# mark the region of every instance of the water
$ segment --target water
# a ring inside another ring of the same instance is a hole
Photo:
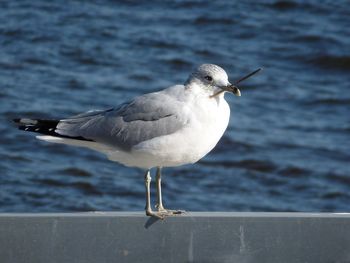
[[[59,118],[93,109],[102,109],[117,105],[137,95],[161,89],[173,84],[183,83],[192,69],[202,63],[214,63],[226,68],[232,81],[259,67],[264,67],[264,71],[241,85],[242,97],[226,96],[231,106],[232,113],[229,127],[222,139],[211,153],[195,165],[164,169],[163,189],[164,201],[167,207],[199,211],[350,211],[350,204],[350,118],[350,26],[350,5],[345,1],[256,1],[176,1],[167,5],[162,1],[141,3],[108,1],[75,1],[62,5],[62,1],[0,1],[0,135],[0,211],[15,212],[81,211],[100,210],[142,210],[144,206],[143,171],[125,167],[109,161],[101,154],[84,149],[46,143],[36,140],[33,135],[16,130],[10,122],[11,118],[20,116],[50,118]]]

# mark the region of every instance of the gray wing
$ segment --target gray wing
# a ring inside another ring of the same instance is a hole
[[[151,93],[138,97],[130,102],[120,105],[119,107],[103,111],[92,111],[75,116],[67,119],[61,120],[58,124],[55,132],[62,135],[76,137],[80,136],[87,139],[119,147],[126,150],[141,142],[160,136],[171,134],[182,128],[187,122],[187,116],[183,112],[183,103],[178,101],[173,97],[160,93]]]

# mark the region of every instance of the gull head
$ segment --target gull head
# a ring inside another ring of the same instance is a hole
[[[245,80],[249,78],[257,73],[263,69],[259,68],[248,74],[236,81],[232,84],[228,81],[228,77],[225,71],[220,67],[216,65],[212,64],[204,64],[199,66],[196,71],[191,74],[185,85],[189,87],[193,85],[198,87],[205,92],[210,94],[209,97],[212,98],[216,97],[221,94],[227,91],[231,92],[237,96],[241,96],[241,93],[239,89],[236,85]]]
[[[231,92],[237,96],[241,96],[240,90],[234,85],[229,82],[227,74],[224,69],[216,65],[212,64],[202,64],[191,74],[189,78],[185,84],[190,85],[196,84],[199,86],[211,96],[209,97],[214,97],[226,91]]]

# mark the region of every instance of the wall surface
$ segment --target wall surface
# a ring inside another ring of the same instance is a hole
[[[350,262],[350,214],[270,213],[209,213],[197,212],[161,220],[145,217],[143,213],[135,212],[100,212],[96,213],[29,214],[0,214],[0,263],[7,263],[31,262],[35,263],[68,262],[90,263],[117,262],[196,262],[200,263],[211,262],[266,262],[270,263],[307,262],[337,262],[341,263]]]

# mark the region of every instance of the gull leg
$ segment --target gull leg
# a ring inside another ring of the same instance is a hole
[[[157,195],[157,203],[156,208],[157,208],[159,213],[164,214],[162,215],[167,216],[174,215],[184,213],[184,211],[178,210],[169,210],[164,208],[162,201],[161,182],[161,167],[157,167],[156,177]]]
[[[157,203],[156,208],[157,206],[158,211],[165,211],[164,207],[163,206],[162,200],[161,183],[161,167],[157,167],[156,178],[157,194]]]
[[[150,170],[147,170],[146,174],[144,179],[145,179],[146,197],[146,209],[145,207],[146,215],[148,216],[152,216],[163,220],[164,216],[158,212],[158,213],[152,211],[151,204],[150,206],[151,201],[150,194],[150,185],[151,181]]]

